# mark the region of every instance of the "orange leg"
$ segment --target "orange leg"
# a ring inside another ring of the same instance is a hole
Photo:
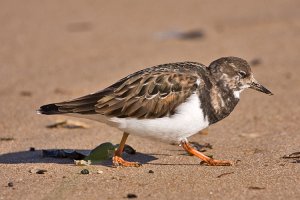
[[[181,144],[184,149],[189,153],[199,158],[205,162],[207,164],[211,166],[229,166],[233,165],[233,163],[229,161],[216,160],[205,155],[191,147],[189,143],[186,141],[182,141]]]
[[[137,162],[129,162],[124,160],[121,156],[122,153],[126,142],[126,140],[129,135],[128,133],[124,132],[123,135],[122,139],[118,148],[115,152],[114,155],[112,159],[113,161],[113,165],[116,166],[133,167],[137,167],[141,166],[141,164]]]

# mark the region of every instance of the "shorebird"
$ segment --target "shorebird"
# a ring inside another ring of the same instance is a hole
[[[124,160],[121,156],[127,138],[129,134],[153,138],[163,141],[179,143],[186,151],[202,160],[209,165],[216,166],[225,166],[232,165],[232,162],[224,160],[216,160],[205,155],[193,148],[188,142],[187,138],[193,135],[228,116],[233,110],[239,101],[241,92],[248,87],[267,94],[272,95],[270,91],[256,81],[249,65],[246,60],[236,57],[223,57],[212,62],[208,67],[202,64],[195,62],[182,62],[163,64],[141,70],[129,75],[106,88],[97,92],[71,100],[41,106],[37,113],[49,115],[59,114],[90,119],[104,123],[117,128],[124,132],[119,147],[115,152],[112,160],[115,166],[140,166],[139,162],[129,162]]]

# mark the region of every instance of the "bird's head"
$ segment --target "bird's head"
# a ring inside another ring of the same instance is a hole
[[[221,86],[221,85],[226,87],[234,91],[235,96],[239,97],[240,92],[247,88],[255,89],[256,90],[273,96],[272,92],[267,89],[255,80],[254,76],[248,63],[244,60],[240,58],[236,57],[223,57],[212,62],[208,67],[210,72],[215,79],[217,84]]]

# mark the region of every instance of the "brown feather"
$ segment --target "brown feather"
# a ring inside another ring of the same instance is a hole
[[[198,73],[199,68],[204,69],[205,67],[196,63],[171,63],[150,68],[134,73],[122,79],[111,86],[99,92],[81,97],[70,101],[57,103],[60,112],[69,113],[69,112],[95,114],[100,114],[112,117],[129,117],[142,119],[143,118],[154,118],[172,115],[180,104],[186,101],[189,96],[197,91],[197,79],[202,79]]]

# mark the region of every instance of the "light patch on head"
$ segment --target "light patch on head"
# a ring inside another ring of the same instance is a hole
[[[236,65],[233,63],[229,63],[227,64],[233,68],[233,69],[237,69]]]
[[[236,81],[234,79],[229,77],[228,75],[224,73],[220,78],[222,81],[223,79],[223,86],[226,87],[230,87],[228,88],[232,89],[236,87]]]
[[[229,79],[228,75],[223,73],[220,78],[221,79]]]

